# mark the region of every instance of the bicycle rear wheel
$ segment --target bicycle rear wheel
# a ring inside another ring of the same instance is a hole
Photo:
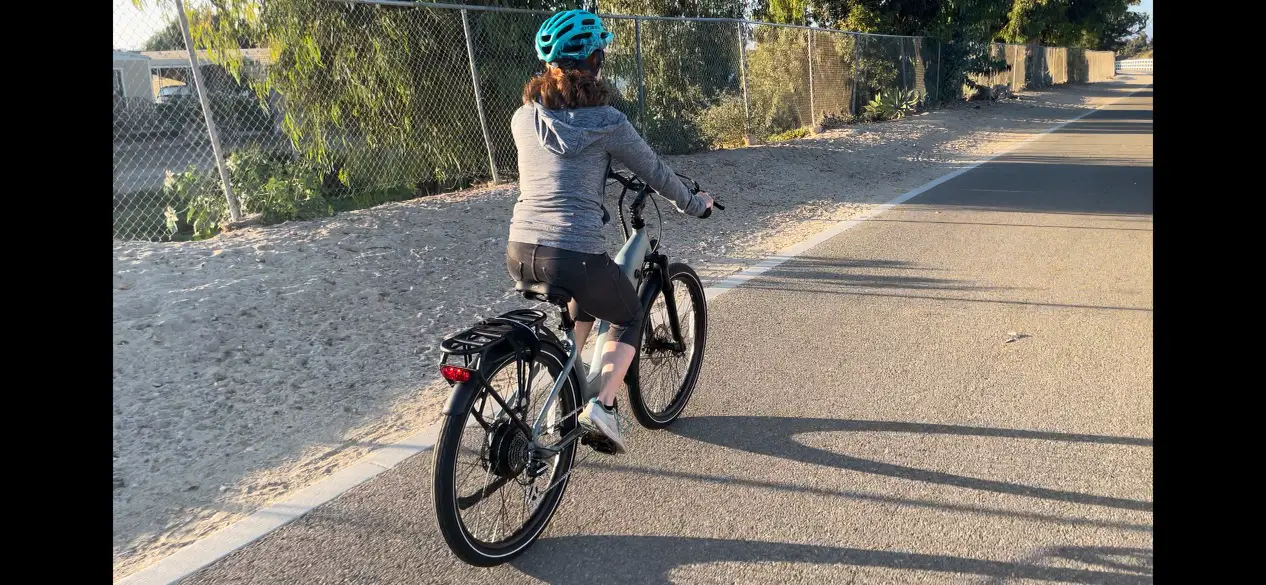
[[[551,344],[542,344],[532,363],[519,359],[511,352],[480,365],[479,370],[488,383],[512,410],[505,412],[482,386],[454,407],[443,423],[433,456],[433,497],[439,530],[455,555],[471,565],[491,567],[518,557],[542,532],[560,503],[574,462],[575,441],[548,459],[530,457],[530,438],[512,418],[532,427],[556,379],[561,376],[565,361],[562,350]],[[578,395],[571,373],[544,421],[540,443],[555,444],[577,426]],[[515,399],[521,392],[528,397],[524,404]],[[533,379],[530,374],[534,364],[539,371]]]
[[[665,427],[678,417],[684,409],[693,391],[702,365],[707,331],[707,312],[706,299],[701,282],[694,270],[682,263],[672,263],[665,270],[665,282],[671,283],[673,303],[669,303],[668,285],[655,296],[647,310],[644,323],[642,347],[629,371],[635,375],[626,378],[631,408],[637,421],[646,428],[657,429]],[[670,312],[676,315],[682,338],[681,346],[676,344],[669,319]]]

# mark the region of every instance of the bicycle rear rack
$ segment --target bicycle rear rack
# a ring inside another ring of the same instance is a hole
[[[440,343],[441,351],[444,355],[441,364],[448,364],[451,356],[463,356],[463,366],[470,366],[474,356],[481,356],[489,349],[504,341],[508,342],[517,351],[526,351],[534,353],[540,342],[539,336],[546,314],[537,309],[516,309],[495,317],[485,319],[465,330],[445,337]]]

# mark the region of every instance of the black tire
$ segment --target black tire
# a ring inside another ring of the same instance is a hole
[[[434,451],[432,470],[433,478],[433,498],[439,530],[453,553],[468,564],[484,567],[499,565],[515,558],[530,546],[546,527],[561,501],[574,462],[576,443],[572,443],[553,458],[552,470],[533,480],[535,488],[542,490],[561,478],[555,487],[546,492],[518,529],[513,531],[508,525],[506,538],[489,542],[473,533],[464,521],[458,506],[463,486],[458,477],[458,460],[462,450],[462,436],[479,441],[481,450],[476,460],[487,472],[485,477],[476,481],[476,485],[495,479],[490,468],[487,445],[491,434],[479,425],[472,414],[487,390],[476,388],[459,404],[454,404],[451,413],[445,417]],[[527,409],[527,425],[531,427],[540,408],[537,392],[544,397],[562,370],[566,359],[561,349],[550,343],[543,343],[535,361],[549,372],[549,383],[536,382],[529,391],[532,400]],[[578,403],[574,370],[560,391],[555,408],[563,417],[554,435],[555,440],[577,426],[576,412]],[[480,364],[480,371],[508,403],[512,401],[510,394],[496,387],[496,376],[504,370],[516,372],[518,361],[512,353]],[[529,477],[523,469],[512,479],[469,509],[490,503],[496,493],[517,487],[528,490],[520,481]],[[477,475],[480,466],[472,465],[466,476]],[[500,501],[504,512],[506,502],[503,495]],[[479,492],[479,487],[466,491]]]
[[[643,329],[643,344],[629,370],[631,375],[626,377],[631,409],[637,421],[646,428],[659,429],[668,426],[684,411],[696,384],[702,365],[707,335],[707,307],[705,294],[700,279],[693,269],[683,263],[672,263],[667,267],[665,280],[672,283],[679,317],[686,314],[687,308],[682,306],[684,302],[690,302],[689,323],[681,323],[683,340],[687,342],[687,351],[653,350],[652,345],[657,336],[671,338],[666,321],[666,287],[650,301],[647,307]],[[676,362],[677,366],[668,371],[663,370],[667,362]]]

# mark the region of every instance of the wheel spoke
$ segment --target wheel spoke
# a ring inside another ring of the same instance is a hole
[[[457,501],[459,510],[466,510],[476,505],[481,502],[489,495],[496,492],[513,478],[498,477],[478,491],[467,496],[459,497]]]

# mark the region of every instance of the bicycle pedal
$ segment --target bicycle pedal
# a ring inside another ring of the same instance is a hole
[[[617,452],[614,443],[600,434],[596,436],[592,435],[585,435],[580,439],[581,444],[589,447],[595,451],[614,456]]]

